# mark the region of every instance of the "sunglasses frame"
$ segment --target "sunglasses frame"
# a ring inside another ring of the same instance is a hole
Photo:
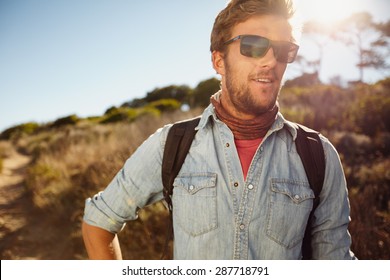
[[[295,59],[297,55],[299,48],[299,46],[291,42],[285,41],[275,41],[268,39],[268,38],[256,35],[239,35],[225,42],[224,45],[227,45],[232,43],[238,40],[242,40],[240,42],[240,52],[243,56],[256,58],[260,58],[265,56],[271,47],[273,48],[274,54],[275,57],[278,62],[287,63],[292,63]],[[259,39],[264,39],[267,43],[267,47],[264,52],[260,55],[254,55],[244,51],[243,45],[243,41],[248,37]],[[279,53],[280,51],[280,47],[283,45],[287,45],[289,50],[287,54],[286,53],[287,59],[287,61],[281,60],[280,61],[281,57]],[[291,51],[292,53],[293,51],[293,56],[289,55]]]

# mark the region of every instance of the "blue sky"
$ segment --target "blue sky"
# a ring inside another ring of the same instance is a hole
[[[81,117],[100,115],[110,106],[117,106],[136,97],[143,97],[147,92],[159,87],[184,84],[194,87],[201,81],[216,76],[211,66],[209,48],[209,37],[215,16],[226,4],[226,0],[173,0],[167,1],[153,0],[0,0],[0,131],[11,126],[30,121],[42,123],[51,121],[74,113]],[[351,1],[296,0],[297,8],[304,20],[314,17],[319,19],[325,14],[342,16],[348,13],[361,10],[368,10],[380,21],[389,20],[390,0],[354,0],[350,6],[341,6],[337,3],[346,3]],[[323,74],[325,78],[340,74],[347,79],[357,79],[358,73],[353,64],[354,55],[349,54],[351,62],[345,63],[345,67],[334,66],[334,52],[339,52],[341,46],[336,46],[324,64]],[[310,48],[301,46],[301,54],[310,53]],[[367,77],[373,80],[379,78],[377,74]],[[295,75],[292,68],[287,77]]]

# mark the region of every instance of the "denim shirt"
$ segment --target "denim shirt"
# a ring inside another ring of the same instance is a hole
[[[198,131],[181,170],[175,180],[173,195],[174,259],[301,259],[301,249],[304,233],[313,202],[314,195],[309,185],[307,177],[294,143],[297,133],[294,127],[287,122],[280,113],[257,150],[248,171],[246,181],[244,179],[232,132],[225,124],[217,119],[212,104],[204,112],[198,126]],[[126,222],[137,218],[137,212],[140,208],[163,199],[161,176],[162,157],[166,138],[170,124],[160,129],[146,140],[125,163],[123,167],[104,191],[86,200],[84,220],[89,224],[103,228],[113,233],[117,233],[122,229]],[[354,255],[350,250],[351,239],[347,228],[350,220],[349,213],[349,204],[345,178],[338,154],[326,137],[321,136],[325,152],[326,162],[326,171],[323,189],[320,195],[320,203],[314,214],[315,218],[312,228],[312,241],[313,259],[353,259]]]

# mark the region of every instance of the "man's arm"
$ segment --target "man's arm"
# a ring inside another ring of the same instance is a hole
[[[119,242],[117,235],[100,228],[92,226],[84,222],[82,224],[82,233],[85,245],[89,258],[95,260],[101,260],[105,259],[107,260],[122,259],[122,255]]]
[[[350,221],[350,210],[348,196],[348,192],[345,177],[340,159],[336,150],[329,141],[323,142],[326,158],[326,168],[324,185],[320,197],[320,203],[314,214],[315,218],[313,228],[312,246],[314,259],[325,259],[329,260],[336,259],[355,259],[354,253],[350,251],[351,241],[351,237],[348,231],[348,225]]]

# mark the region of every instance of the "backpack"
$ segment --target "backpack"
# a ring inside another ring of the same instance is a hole
[[[173,192],[173,183],[182,166],[197,131],[195,129],[199,123],[200,117],[175,123],[170,129],[167,136],[163,157],[162,166],[162,172],[163,192],[164,198],[168,207],[170,220],[163,257],[166,256],[169,241],[173,236],[173,228],[172,213],[173,209],[171,197]],[[311,222],[313,218],[313,214],[316,208],[319,204],[319,195],[322,189],[325,173],[325,158],[322,143],[319,137],[319,133],[306,127],[296,123],[290,122],[297,130],[296,147],[303,164],[310,186],[314,193],[315,197],[313,203],[313,207],[310,213],[302,245],[302,259],[312,259],[311,244]]]

